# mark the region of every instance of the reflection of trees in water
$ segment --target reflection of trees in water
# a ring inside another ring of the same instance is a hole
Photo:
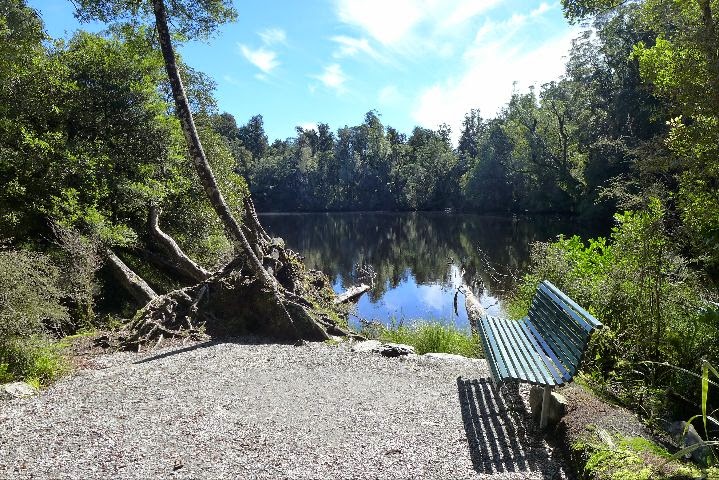
[[[551,239],[560,233],[578,233],[578,227],[561,218],[551,217],[493,217],[464,214],[420,213],[372,213],[285,214],[263,216],[262,221],[271,234],[284,238],[289,247],[301,253],[309,267],[322,270],[333,278],[339,275],[345,288],[355,283],[357,274],[355,266],[359,264],[370,265],[377,274],[371,295],[373,300],[379,299],[388,288],[396,287],[411,273],[419,284],[448,283],[451,275],[451,264],[461,264],[465,270],[464,278],[467,284],[487,287],[493,294],[500,296],[513,286],[511,272],[524,272],[528,262],[531,242]]]

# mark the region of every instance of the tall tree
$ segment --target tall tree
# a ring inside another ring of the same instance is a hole
[[[237,242],[241,263],[248,268],[262,287],[247,291],[256,302],[255,310],[264,310],[266,318],[254,311],[247,311],[242,325],[236,326],[234,331],[255,330],[283,337],[320,339],[329,338],[325,328],[337,327],[326,318],[323,326],[312,315],[311,302],[286,289],[265,267],[261,259],[267,254],[276,262],[271,271],[277,270],[280,264],[284,267],[297,260],[295,255],[274,244],[259,223],[249,196],[244,201],[244,223],[240,224],[224,199],[202,146],[179,71],[167,18],[172,18],[177,32],[187,38],[209,36],[220,24],[233,20],[237,14],[229,0],[207,0],[200,2],[185,0],[170,0],[168,9],[164,0],[141,2],[126,0],[78,0],[78,16],[82,19],[98,19],[104,21],[120,21],[130,19],[153,19],[175,105],[175,112],[181,123],[191,160],[213,208],[222,222],[229,237]],[[206,301],[207,284],[203,284],[194,291],[194,297],[184,292],[167,295],[163,302],[154,302],[133,326],[136,332],[133,340],[145,340],[158,334],[176,331],[183,326],[183,318],[176,306],[180,303],[190,312],[197,311],[199,302]],[[219,319],[208,311],[205,315],[205,324],[215,321],[214,330],[219,331],[231,331],[227,318]],[[298,279],[286,267],[287,285],[294,288]],[[169,315],[162,312],[169,309],[161,303],[174,305]],[[215,312],[224,311],[223,306],[213,305]],[[271,299],[265,298],[269,291]],[[223,283],[218,289],[225,288]]]

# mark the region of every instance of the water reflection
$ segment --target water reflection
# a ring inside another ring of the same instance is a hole
[[[501,314],[501,297],[512,288],[515,276],[525,271],[532,241],[553,239],[557,234],[587,234],[586,230],[564,219],[553,217],[495,217],[464,214],[424,213],[367,213],[262,214],[262,222],[270,234],[284,238],[288,246],[303,255],[308,266],[323,271],[333,279],[335,291],[341,291],[361,280],[357,265],[370,265],[376,273],[374,288],[358,302],[358,316],[387,323],[392,317],[409,319],[424,318],[452,320],[454,295],[457,287],[463,283],[470,285],[491,314]],[[466,313],[460,296],[459,317],[453,319],[460,325],[466,325]]]

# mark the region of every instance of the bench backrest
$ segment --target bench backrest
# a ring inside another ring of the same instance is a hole
[[[549,282],[545,280],[539,286],[532,301],[528,314],[528,319],[572,377],[579,367],[591,335],[595,329],[602,328],[602,324],[586,311]]]

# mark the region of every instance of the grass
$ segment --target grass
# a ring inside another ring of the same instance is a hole
[[[423,354],[432,352],[456,354],[471,357],[479,358],[483,357],[478,337],[472,336],[469,332],[454,325],[438,321],[416,321],[407,323],[403,321],[393,321],[391,325],[383,327],[376,336],[381,340],[396,343],[400,343],[413,346],[418,354]]]

